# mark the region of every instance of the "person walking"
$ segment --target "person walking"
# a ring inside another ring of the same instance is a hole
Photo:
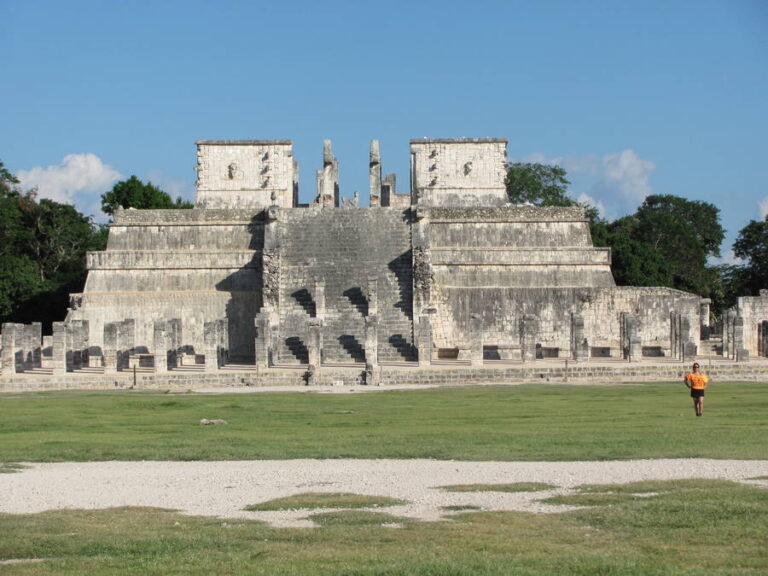
[[[692,398],[697,418],[698,417],[702,416],[704,404],[704,392],[709,382],[709,379],[707,375],[700,372],[700,366],[698,363],[694,363],[692,367],[692,372],[685,375],[684,382],[691,392],[690,394]]]

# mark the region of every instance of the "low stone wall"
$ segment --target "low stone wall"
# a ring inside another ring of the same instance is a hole
[[[675,363],[664,364],[570,365],[529,365],[472,367],[468,366],[432,367],[428,369],[400,366],[381,366],[380,371],[381,387],[410,385],[415,386],[448,386],[527,383],[532,384],[576,384],[666,381],[676,385],[681,383],[689,364]],[[305,369],[270,368],[259,370],[223,370],[215,372],[173,371],[162,374],[126,371],[107,375],[74,372],[59,376],[39,374],[22,374],[0,377],[0,392],[12,392],[77,389],[82,390],[138,389],[151,390],[191,390],[203,388],[240,389],[251,387],[307,386],[307,373]],[[747,381],[768,383],[768,362],[732,363],[720,362],[704,368],[715,384],[719,381]],[[324,367],[315,376],[318,389],[333,386],[353,386],[365,384],[364,366],[358,365],[347,367]]]

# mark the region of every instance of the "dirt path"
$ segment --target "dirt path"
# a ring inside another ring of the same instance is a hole
[[[190,515],[259,519],[276,526],[312,526],[307,517],[319,510],[300,510],[281,512],[247,512],[242,509],[247,505],[304,492],[342,492],[398,498],[409,503],[380,510],[394,515],[423,520],[437,520],[450,514],[444,506],[471,506],[486,510],[515,510],[541,513],[562,511],[567,507],[544,504],[539,501],[555,494],[567,493],[580,484],[622,483],[641,480],[695,478],[726,479],[768,485],[767,480],[749,480],[758,477],[768,477],[768,460],[750,461],[695,459],[662,459],[600,462],[470,462],[423,460],[312,460],[189,462],[104,462],[32,464],[16,473],[0,474],[0,512],[18,514],[65,508],[96,509],[120,506],[142,506],[174,509]],[[483,492],[452,493],[438,488],[445,485],[482,483],[495,484],[515,482],[542,482],[557,486],[552,490],[522,493]]]

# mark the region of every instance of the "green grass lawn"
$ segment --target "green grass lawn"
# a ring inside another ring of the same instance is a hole
[[[719,382],[708,391],[705,416],[697,419],[683,384],[650,384],[611,386],[532,386],[465,388],[355,394],[172,395],[146,392],[64,392],[0,395],[0,472],[17,473],[15,462],[82,460],[316,458],[450,458],[460,460],[563,460],[692,457],[768,459],[768,384]],[[468,511],[439,522],[418,522],[390,515],[385,505],[373,512],[354,508],[357,501],[352,495],[333,495],[341,509],[314,514],[318,528],[277,529],[255,521],[188,517],[156,509],[64,510],[31,515],[0,515],[0,574],[19,575],[356,575],[363,576],[564,575],[755,575],[768,573],[768,492],[764,487],[697,479],[609,486],[586,486],[555,501],[585,506],[577,511],[553,514]],[[199,426],[201,418],[228,420],[225,426]],[[303,496],[313,505],[328,504],[314,495]],[[9,560],[36,560],[41,562],[5,563]]]
[[[696,419],[686,387],[678,383],[611,386],[542,386],[486,387],[338,394],[265,393],[232,395],[181,395],[128,391],[100,392],[60,392],[0,395],[0,462],[118,460],[217,460],[315,458],[424,458],[476,460],[566,460],[694,457],[768,459],[768,384],[758,383],[717,383],[708,391],[704,417]],[[227,420],[227,426],[199,426],[201,418]]]
[[[0,574],[31,575],[250,575],[468,576],[473,575],[689,575],[694,576],[755,575],[768,573],[768,490],[721,481],[699,483],[679,481],[654,484],[659,494],[643,498],[628,497],[595,501],[595,505],[571,513],[549,514],[469,512],[441,522],[413,522],[378,512],[351,510],[316,514],[320,528],[275,529],[253,521],[194,518],[152,509],[117,509],[97,511],[59,511],[27,516],[0,516],[0,559],[44,559],[39,563],[0,565]]]

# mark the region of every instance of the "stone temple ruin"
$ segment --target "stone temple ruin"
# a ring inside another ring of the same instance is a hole
[[[380,370],[386,366],[489,365],[493,360],[524,363],[559,358],[581,363],[592,358],[638,361],[647,356],[681,360],[696,356],[708,327],[708,300],[669,288],[616,287],[610,268],[610,249],[593,247],[587,218],[581,208],[510,205],[505,189],[506,139],[412,139],[410,193],[397,193],[395,176],[383,176],[378,141],[372,141],[370,153],[370,207],[340,197],[338,162],[326,140],[314,203],[304,206],[298,202],[298,170],[290,141],[197,141],[197,196],[194,210],[118,210],[110,226],[107,250],[88,254],[88,277],[83,293],[73,295],[66,321],[54,324],[49,363],[54,373],[92,367],[110,375],[145,363],[158,373],[185,367],[214,372],[229,364],[264,374],[295,367],[308,383],[321,382],[323,371],[357,366],[358,381],[387,383]],[[737,360],[768,353],[768,292],[746,300],[728,317],[722,354]],[[40,365],[40,326],[3,326],[3,374]]]

